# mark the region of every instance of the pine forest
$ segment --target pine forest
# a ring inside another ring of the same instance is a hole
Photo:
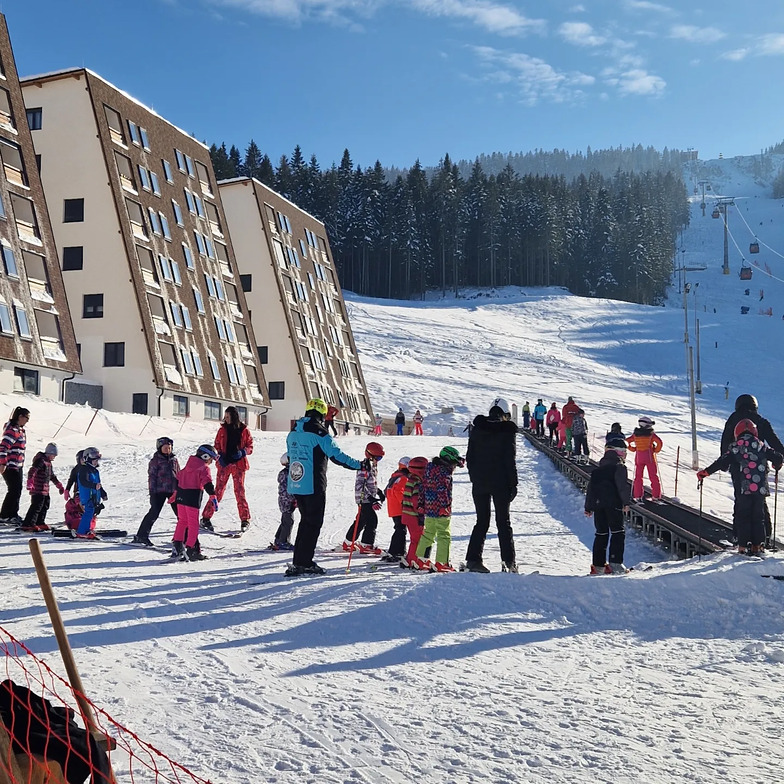
[[[501,169],[495,156],[455,165],[447,154],[434,169],[425,170],[418,161],[408,170],[387,170],[378,162],[367,170],[354,165],[347,149],[339,164],[323,171],[314,155],[307,161],[299,147],[274,165],[251,140],[243,157],[235,146],[213,145],[210,151],[218,180],[251,175],[325,223],[342,286],[360,295],[401,299],[422,298],[427,290],[456,294],[460,288],[474,286],[561,286],[578,295],[604,297],[647,304],[661,303],[672,272],[677,234],[689,221],[687,193],[679,171],[680,153],[657,154],[646,148],[618,149],[615,159],[606,151],[577,157],[556,151],[528,159],[510,156]],[[519,168],[534,161],[553,173],[520,173]],[[598,160],[602,167],[589,169]]]

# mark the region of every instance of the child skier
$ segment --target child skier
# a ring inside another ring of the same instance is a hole
[[[216,510],[218,505],[209,465],[219,457],[217,451],[210,444],[204,444],[197,448],[196,454],[189,458],[184,468],[177,473],[177,490],[170,500],[177,503],[177,514],[178,520],[173,539],[173,548],[172,557],[184,561],[203,560],[207,557],[202,554],[198,538],[199,532],[199,512],[203,489],[207,492],[212,503]]]
[[[433,459],[426,468],[420,492],[424,495],[424,513],[425,517],[424,528],[416,550],[416,568],[425,571],[451,572],[455,571],[449,562],[451,539],[452,474],[456,466],[465,466],[465,460],[455,447],[447,446],[440,451],[439,456]],[[429,559],[425,559],[425,550],[437,541],[436,561],[433,567]]]
[[[737,424],[734,430],[735,441],[731,444],[727,452],[712,464],[697,473],[700,481],[718,470],[728,470],[733,463],[740,468],[740,486],[735,496],[734,519],[739,543],[738,552],[744,554],[757,554],[763,552],[766,537],[764,509],[766,496],[770,494],[767,476],[769,460],[777,471],[781,468],[784,458],[781,454],[766,446],[765,442],[759,439],[757,427],[750,419],[744,419]]]
[[[83,457],[83,450],[79,450],[76,454],[76,463],[71,470],[65,489],[64,496],[66,501],[65,508],[65,522],[68,528],[75,531],[79,526],[84,509],[82,507],[79,500],[78,485],[78,474],[80,467],[84,464]],[[71,490],[73,487],[73,496],[71,496]],[[92,528],[95,524],[93,520]]]
[[[295,497],[288,492],[289,462],[288,453],[284,453],[279,460],[283,466],[277,477],[278,485],[278,503],[281,514],[281,521],[274,538],[272,549],[277,550],[294,551],[294,545],[290,541],[291,532],[294,524],[293,512],[297,505]]]
[[[550,445],[555,446],[558,439],[557,433],[559,424],[562,418],[560,411],[559,411],[555,402],[553,402],[546,416],[546,424],[549,430],[549,439]]]
[[[343,550],[347,552],[353,549],[362,554],[375,555],[381,555],[382,551],[375,546],[375,538],[378,521],[377,512],[385,498],[384,494],[377,485],[378,462],[384,457],[384,451],[383,446],[376,442],[370,442],[367,446],[365,452],[365,459],[357,473],[355,484],[355,500],[358,506],[357,516],[354,521],[349,527],[343,545]],[[356,541],[361,531],[362,537],[360,542]]]
[[[626,438],[622,430],[621,424],[616,422],[617,423],[612,423],[611,428],[606,434],[605,439],[606,445],[615,440],[619,438],[624,440],[625,443]]]
[[[584,417],[584,411],[580,407],[575,413],[572,420],[573,452],[575,461],[579,463],[589,463],[589,455],[587,423]]]
[[[400,566],[406,568],[416,568],[416,553],[418,544],[424,528],[424,497],[421,492],[421,484],[424,474],[429,462],[426,457],[414,457],[408,463],[408,476],[405,483],[401,503],[401,518],[408,531],[410,544],[406,555],[400,559]]]
[[[524,429],[529,429],[530,425],[530,420],[531,414],[530,405],[529,401],[526,401],[522,408],[523,418],[523,425]]]
[[[180,469],[178,462],[173,453],[173,439],[166,437],[161,437],[156,440],[156,451],[148,465],[148,486],[150,501],[150,507],[132,541],[133,544],[139,544],[149,547],[154,546],[149,537],[153,525],[158,518],[164,505],[177,488],[177,474]],[[172,506],[173,513],[177,515],[176,501]]]
[[[423,435],[423,425],[424,417],[421,413],[417,408],[412,418],[414,425],[414,435]]]
[[[644,496],[643,475],[644,470],[647,469],[651,487],[651,501],[660,502],[662,495],[657,463],[656,454],[661,450],[663,443],[653,430],[655,423],[649,416],[641,416],[638,421],[638,426],[627,439],[628,449],[635,452],[635,472],[632,493],[635,502],[641,502]]]
[[[83,462],[78,471],[77,482],[80,503],[83,510],[76,534],[78,538],[94,539],[95,516],[103,507],[102,501],[107,500],[108,496],[101,484],[99,468],[102,455],[96,447],[88,447],[83,451],[82,458]]]
[[[374,420],[375,424],[374,431],[373,430],[374,435],[382,435],[383,418],[380,414],[376,414]]]
[[[405,553],[406,537],[406,527],[402,521],[402,508],[403,494],[409,474],[408,466],[410,458],[404,457],[399,460],[398,468],[391,476],[387,484],[385,492],[387,507],[387,513],[393,521],[394,528],[390,544],[386,555],[382,556],[382,561],[394,563],[398,563]]]
[[[50,505],[49,486],[50,481],[56,486],[60,494],[64,495],[64,488],[53,472],[52,462],[58,453],[57,446],[53,443],[48,443],[43,452],[36,453],[28,473],[27,488],[31,495],[31,504],[21,527],[22,531],[44,531],[50,528],[46,524],[46,516]]]
[[[594,516],[595,534],[590,574],[622,574],[628,571],[623,563],[625,536],[623,513],[627,511],[630,501],[630,494],[627,469],[624,464],[627,452],[625,441],[620,436],[606,442],[604,455],[597,466],[590,475],[585,498],[585,517]]]
[[[544,422],[547,410],[541,398],[538,400],[533,412],[533,421],[535,424],[535,433],[537,437],[544,438]]]

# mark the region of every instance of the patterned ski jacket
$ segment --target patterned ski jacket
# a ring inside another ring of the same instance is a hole
[[[52,463],[47,457],[44,452],[38,452],[35,456],[28,472],[27,481],[28,489],[31,494],[42,495],[49,495],[49,485],[51,481],[59,490],[64,488],[54,473]]]
[[[373,503],[379,500],[377,475],[378,471],[377,462],[371,459],[367,458],[357,472],[355,483],[355,502],[359,505],[364,504]]]
[[[453,480],[452,479],[453,467],[437,456],[428,464],[423,478],[421,491],[424,497],[424,511],[425,517],[451,517],[452,493]]]
[[[164,455],[161,451],[156,451],[148,465],[148,486],[150,494],[157,493],[166,493],[170,495],[177,489],[177,474],[180,470],[179,463],[174,455]]]
[[[575,414],[572,421],[572,434],[575,436],[581,436],[587,434],[587,423],[584,417],[579,414]]]
[[[781,454],[770,448],[762,441],[749,434],[742,434],[737,440],[731,444],[728,451],[712,464],[704,469],[709,475],[719,470],[729,470],[734,462],[740,469],[740,494],[745,495],[758,494],[764,496],[770,495],[770,491],[767,477],[769,460],[777,470],[781,467],[783,458]]]
[[[385,491],[386,495],[387,513],[390,517],[402,516],[402,507],[403,495],[407,480],[409,476],[409,470],[400,468],[391,475]]]
[[[4,432],[0,441],[0,466],[19,470],[23,467],[25,455],[26,443],[26,434],[25,429],[9,422],[5,426]]]
[[[281,513],[291,513],[296,507],[296,498],[288,492],[288,486],[289,466],[284,466],[278,474],[277,478],[278,486],[278,505]]]
[[[420,413],[422,412],[416,411],[412,418],[413,422],[418,424],[422,424],[424,420],[424,416]]]
[[[639,427],[634,430],[632,435],[627,438],[627,444],[630,451],[640,452],[651,451],[655,454],[661,450],[663,443],[653,430]]]
[[[176,478],[177,484],[176,501],[178,505],[197,508],[201,507],[202,493],[203,489],[210,495],[214,495],[215,491],[210,470],[207,464],[199,457],[193,455],[188,460],[184,468],[179,471]]]
[[[288,434],[286,442],[289,461],[288,492],[294,495],[308,495],[325,493],[327,485],[327,461],[330,460],[338,465],[353,470],[358,470],[361,466],[361,462],[342,452],[321,422],[316,418],[304,417],[296,422],[294,430]]]
[[[421,491],[421,485],[423,477],[414,473],[410,473],[406,480],[403,491],[401,507],[402,515],[416,518],[419,523],[423,523],[424,517],[424,498]]]

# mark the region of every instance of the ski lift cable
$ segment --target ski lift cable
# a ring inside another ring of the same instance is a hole
[[[740,211],[737,211],[738,215],[746,226],[749,231],[758,243],[766,248],[779,257],[784,259],[784,254],[780,253],[770,246],[758,238],[758,237],[753,231],[745,219]]]
[[[732,233],[728,228],[727,230],[729,238],[731,239],[733,244],[736,248],[742,260],[742,265],[748,265],[749,263],[745,257]],[[760,273],[765,274],[773,280],[784,283],[784,279],[778,277],[768,270],[755,264],[755,266]]]

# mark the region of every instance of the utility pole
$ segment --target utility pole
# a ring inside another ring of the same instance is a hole
[[[723,274],[728,275],[730,274],[728,255],[728,207],[735,206],[734,197],[720,197],[717,201],[717,207],[723,216],[724,230],[724,245],[723,268]]]
[[[705,195],[706,185],[710,191],[709,180],[699,180],[697,184],[701,187],[702,194],[701,207],[703,217],[705,217],[706,205],[705,199]]]

